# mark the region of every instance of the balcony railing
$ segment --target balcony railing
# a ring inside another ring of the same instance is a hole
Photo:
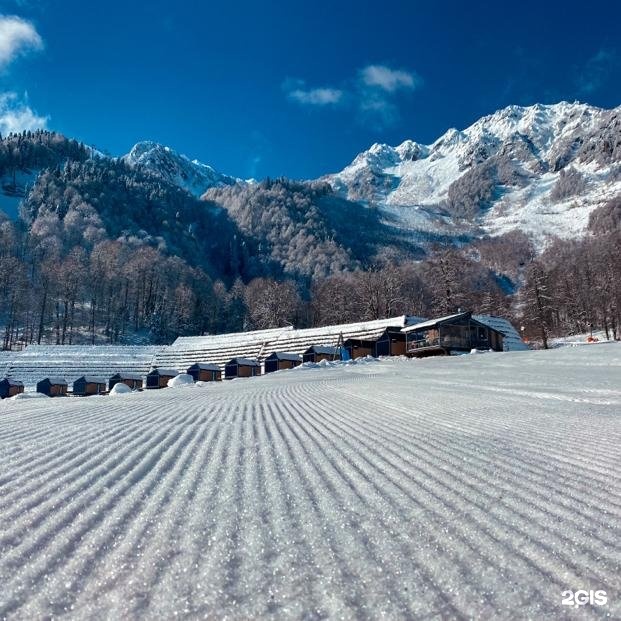
[[[418,350],[418,349],[438,347],[449,349],[470,349],[471,343],[469,336],[444,335],[438,338],[428,339],[423,339],[408,341],[407,347],[408,351]]]

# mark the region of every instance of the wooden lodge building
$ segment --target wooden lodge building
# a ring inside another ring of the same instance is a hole
[[[230,360],[225,366],[225,379],[260,376],[261,374],[261,364],[256,360],[239,357]]]
[[[106,392],[106,379],[89,376],[82,376],[73,382],[73,394],[77,396],[87,396],[98,395]]]
[[[270,373],[276,371],[294,368],[302,364],[302,357],[297,354],[274,352],[265,358],[264,365],[265,373]]]
[[[438,355],[448,355],[452,353],[467,352],[473,349],[482,349],[498,351],[503,351],[503,333],[473,318],[470,312],[463,312],[420,323],[403,328],[402,332],[406,334],[406,350],[408,356],[419,357]]]
[[[330,361],[341,360],[341,351],[339,347],[318,345],[314,345],[305,350],[302,356],[304,362],[312,362],[317,363],[325,360]]]
[[[0,399],[10,398],[16,395],[24,392],[24,384],[20,381],[8,378],[5,378],[0,381]]]
[[[133,390],[140,390],[143,386],[143,377],[141,374],[124,372],[119,372],[109,378],[108,385],[110,391],[117,383],[123,383]]]
[[[218,365],[210,363],[196,363],[187,368],[187,374],[191,375],[195,382],[200,381],[222,381],[222,371]]]
[[[157,389],[166,388],[169,380],[175,377],[179,374],[177,370],[168,368],[154,368],[146,375],[146,389]]]
[[[38,382],[36,386],[36,391],[51,397],[66,396],[68,389],[68,383],[64,378],[48,377]]]
[[[379,336],[375,342],[373,355],[376,357],[383,356],[398,356],[407,355],[407,349],[406,345],[407,337],[400,327],[389,327]]]

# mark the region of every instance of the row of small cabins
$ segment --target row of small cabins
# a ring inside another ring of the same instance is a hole
[[[404,356],[418,357],[449,354],[469,351],[474,348],[499,351],[526,348],[514,328],[505,319],[489,317],[474,317],[467,312],[425,321],[405,316],[385,320],[312,329],[295,330],[284,328],[226,335],[215,335],[203,337],[181,337],[171,346],[159,348],[150,359],[145,356],[142,365],[149,359],[149,368],[122,369],[104,379],[103,373],[85,373],[73,381],[73,391],[69,394],[69,383],[62,377],[50,376],[36,383],[37,391],[52,396],[74,395],[81,396],[104,394],[120,381],[134,390],[162,388],[180,372],[187,373],[196,381],[205,382],[256,376],[295,367],[305,362],[316,362],[358,358],[366,356]],[[0,398],[12,396],[24,390],[24,384],[13,377],[19,370],[19,364],[11,367],[11,375],[0,382]],[[123,357],[123,348],[116,348],[117,357]],[[97,364],[91,364],[92,370],[102,371]],[[134,364],[138,365],[139,353]],[[38,355],[35,349],[31,357]]]
[[[176,369],[154,368],[143,378],[141,374],[127,373],[118,373],[107,379],[90,376],[82,376],[72,383],[73,391],[69,393],[69,383],[66,379],[58,377],[48,377],[36,383],[37,392],[53,397],[71,395],[78,396],[86,396],[107,394],[118,383],[124,384],[133,390],[142,390],[146,378],[146,389],[157,389],[167,387],[168,381],[180,374]],[[340,360],[341,356],[337,347],[314,347],[304,357],[293,354],[273,353],[264,360],[264,372],[269,373],[280,370],[290,369],[300,365],[303,361]],[[225,378],[228,379],[257,376],[261,375],[262,366],[258,361],[244,358],[235,358],[225,365]],[[222,371],[218,365],[207,363],[195,363],[185,371],[197,382],[222,381]],[[0,398],[8,398],[24,392],[24,382],[10,378],[4,378],[0,383]]]

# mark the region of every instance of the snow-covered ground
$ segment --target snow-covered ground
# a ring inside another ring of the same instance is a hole
[[[612,332],[611,330],[607,338],[606,334],[604,330],[596,330],[591,333],[585,333],[561,337],[556,337],[549,339],[549,346],[552,347],[578,346],[583,345],[594,345],[614,340]]]
[[[395,359],[285,371],[259,378],[109,397],[3,401],[0,406],[0,618],[153,619],[196,618],[223,619],[507,619],[618,618],[621,614],[620,528],[621,344],[611,343],[587,347],[416,360]],[[563,590],[606,590],[608,605],[562,606]]]

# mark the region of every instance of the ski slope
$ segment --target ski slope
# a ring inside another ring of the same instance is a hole
[[[621,617],[620,527],[621,523],[621,345],[613,343],[586,347],[410,360],[396,358],[291,370],[257,378],[109,397],[23,400],[0,402],[0,618],[139,619],[584,619]],[[606,590],[607,606],[562,607],[561,592],[568,589]]]

